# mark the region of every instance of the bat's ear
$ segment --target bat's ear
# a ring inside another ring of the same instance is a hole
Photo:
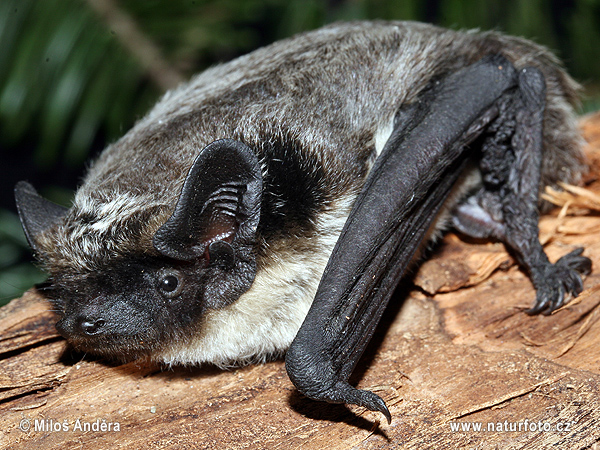
[[[19,216],[25,235],[29,244],[34,251],[38,255],[42,253],[38,240],[42,232],[48,229],[60,221],[66,214],[68,209],[47,200],[40,196],[32,185],[24,181],[19,181],[15,187],[15,198]]]
[[[228,265],[253,242],[260,217],[260,209],[262,194],[262,176],[257,156],[247,145],[235,140],[224,139],[213,142],[204,148],[195,161],[186,178],[178,201],[172,216],[156,232],[153,239],[153,245],[162,255],[182,261],[191,261],[208,253],[209,259]]]

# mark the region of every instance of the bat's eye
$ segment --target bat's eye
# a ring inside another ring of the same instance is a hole
[[[181,294],[183,287],[182,277],[180,272],[172,269],[162,270],[159,276],[158,288],[163,295],[168,298],[172,298],[176,297]]]

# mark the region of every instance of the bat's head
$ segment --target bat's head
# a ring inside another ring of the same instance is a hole
[[[189,171],[175,205],[163,204],[136,205],[133,209],[125,192],[108,201],[99,202],[92,198],[66,209],[43,199],[28,183],[20,182],[15,189],[19,214],[26,236],[36,255],[50,275],[47,294],[60,316],[57,328],[77,349],[123,359],[130,359],[152,354],[175,342],[182,343],[196,333],[206,310],[224,307],[235,301],[252,285],[256,272],[256,263],[253,249],[260,213],[262,177],[257,157],[245,144],[230,140],[220,140],[212,143],[202,150]]]

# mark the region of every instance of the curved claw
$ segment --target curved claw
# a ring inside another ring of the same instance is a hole
[[[529,315],[536,315],[542,312],[546,307],[547,302],[545,301],[541,301],[541,302],[536,300],[536,301],[535,305],[531,308],[525,310],[525,313]]]
[[[591,271],[592,265],[591,260],[587,257],[581,256],[585,248],[580,247],[565,255],[558,260],[556,264],[559,265],[563,265],[575,270],[580,274],[584,275],[588,275]]]
[[[382,398],[372,392],[355,388],[346,381],[344,375],[336,373],[332,368],[331,361],[314,362],[302,347],[292,345],[286,355],[286,369],[293,384],[307,397],[313,400],[339,404],[353,404],[364,407],[372,411],[381,412],[386,418],[389,425],[391,422],[391,414]]]
[[[554,264],[549,266],[545,271],[545,275],[544,279],[537,288],[537,297],[535,305],[524,312],[530,315],[540,314],[549,315],[564,305],[566,294],[576,297],[583,291],[583,282],[581,276],[590,273],[591,269],[591,261],[588,257],[581,256],[583,252],[583,248],[578,248],[562,257]]]
[[[561,282],[554,291],[555,294],[550,302],[547,309],[542,312],[543,315],[548,316],[552,314],[556,310],[563,306],[565,302],[565,295],[566,293],[564,285]]]
[[[343,381],[340,381],[331,389],[323,394],[325,395],[319,400],[324,400],[333,403],[340,403],[353,404],[364,407],[372,411],[376,411],[381,412],[386,418],[389,425],[391,422],[391,414],[382,398],[370,391],[357,389],[352,386],[347,382]]]

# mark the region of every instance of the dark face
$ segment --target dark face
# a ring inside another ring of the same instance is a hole
[[[89,211],[89,205],[68,211],[45,200],[26,182],[16,187],[17,205],[27,238],[40,260],[52,275],[51,284],[46,292],[61,316],[56,328],[78,349],[124,360],[146,356],[172,345],[180,345],[193,338],[201,326],[203,314],[209,309],[223,308],[235,301],[250,288],[256,273],[255,243],[261,208],[262,175],[258,157],[251,148],[241,142],[223,139],[211,143],[200,151],[189,171],[172,214],[157,230],[151,219],[164,214],[164,205],[142,208],[134,201],[117,214],[104,211],[108,202]],[[117,204],[121,205],[118,193],[111,192]]]
[[[119,261],[101,274],[63,274],[53,280],[48,295],[62,317],[57,324],[58,331],[79,350],[127,360],[147,355],[175,339],[180,340],[192,334],[206,308],[216,306],[206,293],[211,290],[211,281],[219,278],[220,267],[213,267],[204,260],[192,263],[175,262],[167,264],[156,259],[132,259]]]

